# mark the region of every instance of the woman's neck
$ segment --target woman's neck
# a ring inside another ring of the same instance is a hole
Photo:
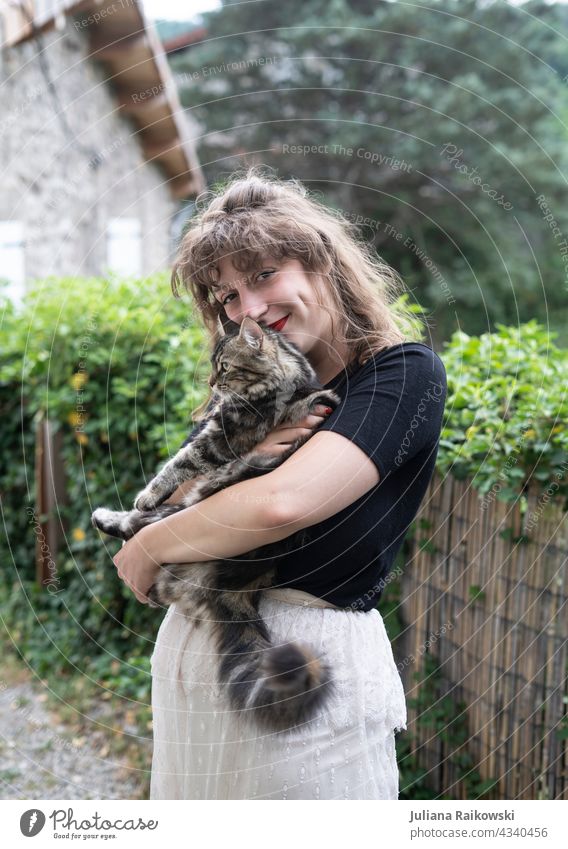
[[[315,357],[308,357],[318,379],[322,386],[326,385],[334,378],[341,373],[345,372],[348,366],[353,359],[353,353],[345,347],[341,349],[333,349],[330,354],[329,348],[327,348],[325,357],[318,361]]]

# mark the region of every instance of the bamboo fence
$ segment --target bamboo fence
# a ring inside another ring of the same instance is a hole
[[[402,588],[402,612],[406,628],[402,643],[406,655],[401,661],[409,701],[417,697],[419,686],[411,673],[424,669],[424,655],[430,654],[440,663],[439,699],[449,695],[454,706],[464,702],[468,736],[467,749],[482,780],[498,782],[489,797],[505,799],[568,799],[567,643],[568,623],[567,595],[568,523],[560,505],[539,491],[528,494],[528,508],[523,519],[519,503],[505,503],[489,496],[481,497],[469,482],[435,476],[423,503],[411,557],[405,569]],[[409,707],[409,729],[413,751],[420,766],[426,770],[428,785],[445,798],[467,799],[468,785],[457,751],[451,751],[446,738],[424,722],[420,707]],[[521,534],[528,536],[528,541],[518,540]]]

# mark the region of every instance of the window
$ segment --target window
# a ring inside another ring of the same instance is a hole
[[[140,220],[133,218],[110,218],[107,227],[107,266],[110,270],[119,274],[131,276],[140,276],[142,272],[142,245]]]
[[[25,256],[24,227],[21,221],[0,221],[0,280],[7,280],[9,284],[7,288],[2,288],[2,292],[7,293],[9,298],[18,303],[22,300],[25,289]]]
[[[38,27],[42,26],[54,19],[56,24],[63,15],[65,8],[69,3],[65,0],[3,0],[0,4],[0,15],[3,32],[1,45],[8,47],[16,44],[21,41],[31,37],[32,31],[30,24],[30,14]]]

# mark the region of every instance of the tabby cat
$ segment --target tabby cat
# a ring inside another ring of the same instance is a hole
[[[310,414],[318,403],[336,407],[341,400],[335,392],[323,389],[308,361],[295,345],[271,328],[263,328],[246,316],[237,332],[221,337],[212,355],[211,400],[202,429],[162,469],[137,497],[132,511],[114,512],[101,507],[92,514],[93,525],[107,534],[127,540],[143,527],[183,509],[234,483],[269,472],[285,461],[311,434],[296,440],[287,451],[277,457],[253,452],[255,447],[278,425],[296,423]],[[147,595],[152,606],[176,604],[179,609],[196,618],[202,613],[211,618],[220,659],[218,675],[233,709],[244,710],[268,730],[285,730],[310,718],[328,696],[331,686],[330,670],[309,648],[291,643],[272,648],[266,625],[257,611],[262,589],[271,586],[276,571],[265,547],[231,559],[185,564],[164,564]],[[200,477],[178,504],[162,504],[182,482]],[[281,550],[289,551],[298,546],[300,533],[283,540]]]

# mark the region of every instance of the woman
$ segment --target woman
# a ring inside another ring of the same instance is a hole
[[[397,277],[350,234],[348,221],[311,198],[300,184],[266,178],[252,171],[220,191],[192,223],[182,242],[172,281],[176,295],[180,280],[191,292],[214,343],[222,325],[239,325],[246,315],[282,333],[307,356],[323,386],[337,390],[343,401],[332,414],[322,407],[295,427],[276,428],[258,449],[281,454],[306,429],[318,431],[278,468],[264,476],[236,484],[189,508],[140,531],[114,558],[120,574],[143,603],[159,564],[234,557],[262,545],[273,545],[276,555],[279,541],[303,528],[305,543],[300,550],[279,557],[276,585],[264,593],[259,608],[276,644],[300,638],[329,662],[336,690],[317,718],[286,733],[264,734],[239,712],[230,712],[215,681],[216,660],[206,626],[197,627],[170,607],[160,629],[152,659],[154,734],[151,798],[216,799],[397,799],[398,785],[394,735],[406,722],[404,694],[377,604],[406,531],[416,513],[434,469],[446,387],[443,364],[430,348],[412,340],[410,318],[390,306]]]

